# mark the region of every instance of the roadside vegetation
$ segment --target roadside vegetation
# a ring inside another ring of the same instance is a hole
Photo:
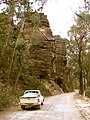
[[[70,31],[69,29],[68,34],[70,38],[70,40],[68,40],[67,44],[68,64],[68,65],[71,70],[70,74],[71,78],[71,80],[73,80],[75,88],[79,88],[79,92],[82,96],[85,90],[86,91],[88,91],[88,93],[86,92],[87,95],[89,93],[90,89],[87,88],[90,88],[90,2],[85,0],[84,0],[84,4],[83,9],[82,7],[79,12],[78,10],[74,15],[75,24],[71,26]]]
[[[87,87],[85,90],[85,95],[90,98],[90,87]]]

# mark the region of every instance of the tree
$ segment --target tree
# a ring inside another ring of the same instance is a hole
[[[16,58],[17,50],[18,46],[22,43],[22,34],[24,29],[25,23],[25,22],[27,18],[31,20],[33,24],[33,26],[37,26],[37,24],[36,24],[39,18],[38,15],[38,13],[34,15],[31,13],[36,11],[36,9],[34,7],[35,4],[39,4],[37,11],[40,12],[42,8],[43,10],[43,5],[44,5],[46,1],[40,0],[33,0],[32,2],[29,0],[1,0],[0,3],[1,5],[4,4],[6,5],[6,8],[2,10],[2,16],[3,14],[1,21],[1,34],[2,40],[1,38],[0,45],[1,49],[0,47],[1,54],[0,63],[1,65],[3,60],[3,56],[5,57],[6,55],[5,54],[6,50],[8,50],[10,46],[11,52],[10,56],[8,56],[9,61],[7,70],[5,71],[8,71],[8,76],[7,78],[9,83],[11,75],[13,67],[15,60],[17,57]],[[17,28],[15,24],[15,22],[19,22],[20,22],[20,27],[17,31]],[[5,15],[7,16],[7,20],[9,23],[9,27],[5,28],[6,26],[5,27],[6,22],[6,18]],[[17,82],[20,75],[21,69],[21,67],[18,72],[18,78],[17,76],[16,80]],[[21,58],[19,56],[19,63]],[[14,17],[16,17],[16,21],[14,19]],[[19,50],[17,51],[21,54]],[[25,43],[24,43],[25,45],[27,44]],[[12,44],[11,46],[9,45]],[[4,28],[3,26],[4,24]],[[3,34],[3,33],[3,32],[5,33]],[[4,38],[5,36],[5,40]],[[19,66],[21,66],[20,64]],[[36,18],[38,19],[35,19]],[[7,32],[5,32],[4,31],[5,31]],[[3,35],[3,38],[2,36]]]
[[[80,86],[79,90],[80,94],[83,94],[84,90],[84,85],[83,76],[85,75],[83,75],[85,71],[83,70],[85,70],[84,67],[84,58],[85,60],[84,56],[85,58],[84,54],[88,54],[86,53],[90,51],[87,51],[87,47],[89,42],[89,38],[88,36],[89,32],[90,18],[90,13],[89,15],[86,11],[84,12],[79,11],[81,12],[79,13],[75,13],[77,17],[77,19],[75,19],[76,23],[77,24],[72,26],[70,31],[68,32],[70,37],[70,45],[73,45],[74,48],[73,49],[74,53],[72,54],[76,54],[78,58],[76,59],[78,59],[79,75],[80,84],[79,88]]]

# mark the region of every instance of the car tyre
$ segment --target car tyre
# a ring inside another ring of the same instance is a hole
[[[40,104],[43,105],[43,102]]]
[[[41,109],[41,104],[36,107],[39,109]]]
[[[25,110],[25,106],[23,105],[21,105],[21,107],[24,111]]]

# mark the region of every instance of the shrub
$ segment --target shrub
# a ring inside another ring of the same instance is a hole
[[[88,87],[87,89],[86,87],[85,94],[86,96],[90,98],[90,87]]]
[[[0,111],[4,110],[5,108],[10,107],[10,106],[12,102],[12,96],[9,94],[11,93],[9,88],[7,88],[2,84],[0,84]]]
[[[0,95],[0,111],[3,110],[5,109],[3,108],[9,107],[11,105],[11,101],[10,97],[3,93],[4,94]]]

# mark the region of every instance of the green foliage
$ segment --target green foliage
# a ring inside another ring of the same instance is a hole
[[[7,16],[6,18],[5,14],[0,14],[0,49],[3,47],[4,43],[5,39],[4,41],[5,37],[5,35],[6,25],[5,27]]]
[[[11,107],[9,106],[13,103],[12,102],[11,90],[3,85],[4,84],[0,83],[0,111],[6,109],[4,108]]]
[[[40,26],[40,14],[36,12],[35,13],[31,15],[31,18],[32,26],[36,28]]]
[[[80,11],[79,13],[74,13],[76,14],[76,18],[75,20],[76,24],[72,26],[71,27],[71,28],[68,33],[68,34],[70,38],[70,40],[68,46],[68,52],[69,50],[68,54],[69,52],[68,56],[69,60],[68,58],[68,64],[71,68],[71,70],[72,68],[71,73],[74,79],[79,80],[81,86],[78,87],[82,87],[79,89],[83,88],[83,84],[82,83],[83,79],[86,79],[88,82],[88,74],[90,73],[89,60],[88,62],[89,58],[89,55],[90,47],[88,47],[89,41],[90,43],[89,39],[88,34],[89,36],[89,29],[90,21],[89,17],[90,19],[90,14],[88,12],[84,11],[85,12]]]
[[[85,89],[85,95],[90,98],[90,87],[89,87]]]
[[[17,43],[17,48],[15,48],[19,51],[23,50],[22,51],[25,49],[26,45],[25,41],[22,37],[20,38],[19,39]]]
[[[3,41],[0,35],[0,49],[4,48],[3,47]]]

